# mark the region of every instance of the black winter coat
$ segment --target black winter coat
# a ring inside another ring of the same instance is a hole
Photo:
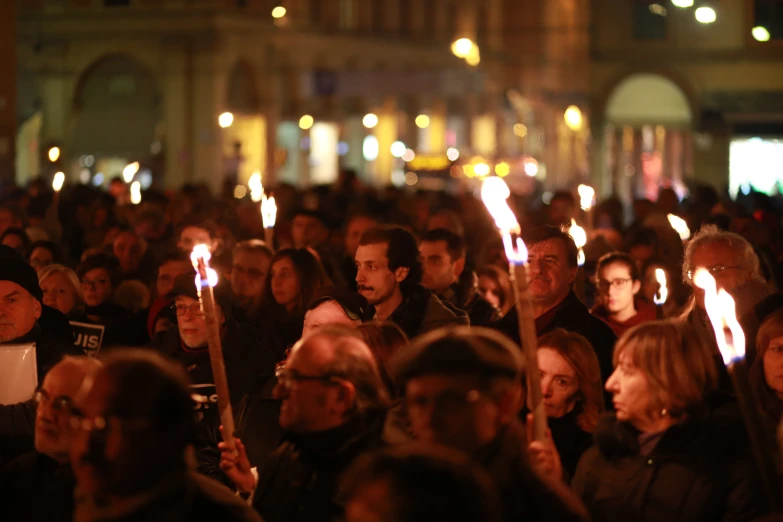
[[[380,445],[385,413],[379,412],[363,418],[355,418],[339,427],[323,432],[300,435],[290,434],[268,459],[259,473],[259,479],[254,498],[253,505],[266,522],[330,522],[342,515],[343,510],[338,489],[340,475],[348,468],[359,455]]]
[[[669,428],[647,456],[641,454],[637,431],[627,424],[617,421],[613,415],[606,415],[595,434],[596,445],[585,453],[579,464],[572,486],[585,502],[595,522],[610,522],[617,521],[672,522],[749,521],[764,513],[765,500],[756,484],[754,467],[745,442],[737,430],[714,418],[693,416]]]
[[[525,430],[521,423],[513,422],[503,430],[493,442],[476,456],[476,463],[489,473],[490,477],[494,480],[503,508],[505,522],[574,522],[587,520],[587,514],[577,497],[562,483],[539,477],[530,467],[526,451],[527,444]]]
[[[614,370],[612,360],[614,345],[617,339],[611,328],[601,320],[591,314],[588,309],[579,299],[572,290],[561,303],[556,306],[554,317],[549,323],[537,331],[537,335],[541,336],[553,330],[560,328],[583,335],[589,341],[597,355],[604,384]],[[498,323],[492,326],[505,334],[517,343],[521,344],[519,330],[517,313],[514,306]]]
[[[396,324],[405,332],[409,339],[444,326],[455,325],[470,325],[469,319],[466,313],[460,310],[456,310],[447,306],[433,294],[422,286],[417,284],[405,291],[403,301],[388,319]],[[370,315],[374,317],[375,311],[371,310]]]
[[[217,398],[208,349],[192,350],[185,348],[180,338],[177,326],[156,337],[156,345],[162,353],[180,362],[189,374],[193,392],[202,396],[204,400],[196,409],[199,430],[197,447],[198,471],[228,485],[232,484],[219,468],[220,454],[217,445],[222,439],[219,432],[220,418],[216,403]],[[253,389],[273,377],[275,365],[277,361],[275,355],[259,342],[256,330],[249,326],[241,324],[229,318],[224,325],[221,337],[230,397],[235,420],[241,400]]]
[[[35,452],[31,452],[16,458],[0,471],[0,520],[9,521],[48,522],[68,522],[72,520],[74,505],[73,499],[75,480],[69,464],[60,464],[48,456]]]

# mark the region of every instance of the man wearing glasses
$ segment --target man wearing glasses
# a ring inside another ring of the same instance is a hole
[[[155,344],[161,352],[179,362],[188,374],[193,393],[202,398],[196,408],[201,445],[197,445],[199,471],[230,485],[229,481],[219,469],[220,453],[216,445],[220,439],[219,430],[219,414],[217,408],[217,394],[213,378],[207,342],[207,327],[197,294],[193,275],[181,275],[176,278],[173,289],[167,296],[173,300],[171,315],[176,321],[176,326],[156,337]],[[231,315],[230,296],[219,286],[214,289],[217,319],[220,329],[226,371],[232,409],[236,412],[241,401],[254,387],[261,386],[272,377],[277,360],[273,352],[259,341],[258,333],[252,326],[237,322]]]
[[[771,293],[770,287],[765,280],[760,267],[760,261],[751,244],[743,237],[734,233],[723,231],[714,225],[706,225],[691,239],[686,248],[683,265],[683,278],[694,290],[685,318],[694,327],[700,340],[714,349],[721,378],[721,388],[731,385],[727,377],[724,364],[720,358],[712,327],[706,314],[704,302],[705,294],[703,290],[693,284],[693,275],[698,268],[706,268],[714,278],[718,289],[723,289],[730,293],[735,300],[737,316],[746,335],[747,361],[750,365],[755,357],[755,337],[759,324],[754,312],[754,306]]]
[[[340,516],[343,511],[336,497],[338,476],[362,453],[380,443],[388,399],[372,352],[351,327],[331,325],[320,328],[293,347],[285,363],[277,367],[278,384],[273,394],[282,402],[278,421],[285,433],[284,442],[270,455],[256,476],[246,455],[244,444],[237,439],[237,455],[221,444],[222,454],[221,467],[234,482],[240,494],[253,495],[252,503],[266,522],[328,522]]]
[[[5,467],[0,474],[0,520],[54,521],[71,519],[73,511],[73,488],[75,483],[69,461],[69,451],[74,432],[70,420],[74,412],[74,400],[86,378],[93,375],[101,366],[97,360],[83,356],[65,358],[50,370],[34,397],[36,406],[34,443],[36,450],[16,458]],[[38,501],[45,496],[45,501]]]
[[[612,252],[601,257],[598,262],[596,270],[596,284],[598,291],[599,301],[593,309],[592,313],[607,323],[618,337],[633,326],[656,319],[656,311],[655,306],[636,299],[641,287],[641,281],[636,263],[629,255],[622,252]]]

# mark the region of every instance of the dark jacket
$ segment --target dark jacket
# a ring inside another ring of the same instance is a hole
[[[180,338],[177,326],[156,337],[156,345],[161,352],[181,363],[189,375],[193,392],[203,398],[196,410],[199,431],[197,448],[198,470],[206,475],[217,479],[226,484],[231,484],[219,468],[220,456],[217,444],[221,439],[219,431],[220,418],[216,403],[216,392],[208,348],[192,349],[185,347]],[[273,376],[276,359],[273,353],[259,343],[256,331],[229,318],[226,322],[221,333],[222,345],[226,372],[234,419],[244,396],[257,386],[263,386],[264,382]]]
[[[591,313],[606,323],[613,331],[618,338],[624,334],[628,330],[640,324],[651,321],[657,320],[657,307],[642,300],[637,300],[635,303],[637,313],[625,321],[621,322],[616,320],[611,317],[609,311],[602,305],[597,305],[591,311]]]
[[[547,417],[547,423],[560,458],[565,480],[569,482],[574,475],[578,463],[583,453],[593,445],[593,435],[585,431],[578,424],[577,419],[583,412],[579,402],[572,411],[562,417]],[[524,425],[529,410],[525,409],[520,413],[520,420]]]
[[[278,381],[274,376],[265,381],[256,383],[242,399],[236,413],[237,436],[241,439],[245,447],[248,458],[252,465],[261,469],[270,455],[280,443],[283,436],[282,430],[279,424],[280,401],[273,396],[273,391]]]
[[[187,473],[184,477],[171,484],[167,484],[160,492],[130,512],[117,513],[93,511],[94,520],[102,522],[219,522],[262,522],[260,517],[230,490],[213,480],[195,473]],[[77,510],[81,504],[77,498]]]
[[[343,510],[338,489],[338,478],[359,455],[380,445],[384,414],[379,412],[363,418],[356,417],[342,426],[323,432],[304,434],[288,434],[283,442],[268,459],[259,474],[258,486],[255,493],[253,505],[266,522],[330,522],[340,516]]]
[[[586,451],[579,464],[572,485],[588,507],[595,522],[639,520],[669,522],[749,521],[764,513],[764,502],[760,488],[756,486],[753,463],[739,432],[714,418],[693,416],[669,428],[646,456],[641,452],[638,432],[626,423],[618,422],[613,415],[606,415],[595,433],[596,446]]]
[[[447,306],[428,290],[417,284],[404,292],[403,301],[388,319],[395,323],[405,332],[409,339],[444,326],[453,325],[470,325],[468,315],[460,310],[456,310]],[[371,310],[370,315],[374,315],[375,311]]]
[[[75,480],[69,464],[61,464],[48,456],[35,452],[30,452],[13,460],[0,471],[0,520],[9,521],[52,522],[62,521],[67,522],[72,520],[74,505],[73,499]]]
[[[468,315],[471,326],[489,326],[500,319],[500,311],[487,301],[480,295],[475,287],[464,288],[458,282],[449,287],[447,291],[437,296],[441,301],[450,304],[463,311]]]
[[[590,314],[587,308],[578,298],[572,290],[562,302],[536,320],[536,326],[538,337],[558,328],[581,334],[589,341],[596,353],[601,371],[602,379],[605,383],[613,371],[612,356],[615,342],[617,338],[611,328],[598,318]],[[512,308],[494,327],[508,336],[516,342],[521,344],[519,330],[517,313],[515,307]]]
[[[587,521],[587,513],[578,498],[562,483],[557,483],[537,475],[530,467],[526,451],[527,443],[524,427],[518,422],[514,422],[502,430],[495,440],[475,457],[476,463],[486,470],[494,481],[502,504],[505,522],[540,521]]]

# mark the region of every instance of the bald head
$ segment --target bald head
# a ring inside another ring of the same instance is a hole
[[[285,365],[285,370],[275,390],[276,396],[282,400],[280,423],[283,428],[300,433],[327,430],[341,425],[356,416],[363,416],[375,409],[388,406],[388,399],[373,354],[355,330],[350,327],[331,325],[314,330],[312,334],[295,345]]]
[[[71,441],[72,431],[70,424],[70,418],[73,402],[86,382],[88,382],[101,366],[100,361],[84,356],[79,357],[66,357],[52,368],[45,377],[42,385],[39,390],[36,412],[35,434],[34,439],[36,451],[49,456],[61,462],[66,462]]]

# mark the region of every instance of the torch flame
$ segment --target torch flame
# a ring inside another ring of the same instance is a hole
[[[705,307],[715,332],[717,344],[726,366],[743,360],[745,356],[745,335],[737,319],[735,302],[731,295],[723,289],[717,290],[716,283],[709,271],[703,268],[699,268],[694,275],[694,284],[705,291]],[[726,332],[727,327],[731,335],[731,340],[727,339]]]
[[[586,260],[586,257],[583,249],[581,247],[578,251],[577,262],[578,266],[580,267],[584,265]]]
[[[665,271],[658,267],[655,271],[655,276],[659,285],[659,290],[654,296],[653,300],[656,305],[662,305],[666,303],[668,296],[668,292],[666,276]]]
[[[218,282],[218,275],[216,271],[209,267],[208,263],[211,258],[211,253],[208,246],[205,244],[199,244],[194,246],[191,256],[191,261],[197,273],[196,276],[195,281],[197,289],[200,294],[200,290],[203,286],[199,270],[199,260],[203,260],[207,275],[207,284],[211,287],[215,287]]]
[[[504,180],[499,177],[490,177],[483,180],[481,191],[482,200],[493,218],[502,236],[506,255],[510,263],[517,264],[526,264],[528,257],[528,250],[521,238],[516,237],[516,249],[511,234],[519,234],[521,230],[514,214],[506,201],[510,195],[510,189]]]
[[[56,172],[53,178],[52,186],[55,192],[59,192],[62,188],[65,180],[65,176],[63,172]]]
[[[272,228],[275,226],[277,210],[276,202],[274,197],[267,198],[264,194],[261,201],[261,210],[264,228]]]
[[[661,268],[655,268],[655,277],[658,281],[658,290],[653,297],[653,302],[658,305],[666,304],[666,301],[669,297],[669,290],[666,286],[666,272]]]
[[[680,236],[681,240],[685,241],[690,238],[691,232],[685,220],[673,214],[668,214],[668,218],[669,222],[672,227]]]
[[[578,225],[574,219],[572,219],[571,224],[568,230],[569,235],[572,237],[577,247],[581,249],[586,245],[587,241],[587,237],[586,233],[584,229]]]
[[[578,193],[580,197],[580,204],[581,208],[585,211],[589,211],[592,207],[594,205],[595,191],[593,188],[587,185],[580,184],[578,187]]]
[[[258,202],[262,200],[264,196],[264,191],[260,172],[256,171],[251,176],[248,182],[248,186],[251,192],[251,200],[254,202]]]

